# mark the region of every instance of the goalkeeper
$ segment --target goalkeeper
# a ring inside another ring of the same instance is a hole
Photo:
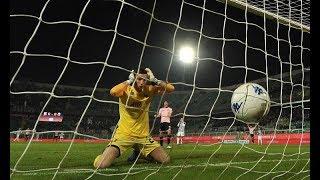
[[[114,160],[129,148],[138,147],[140,150],[143,156],[152,158],[159,163],[167,163],[170,161],[170,157],[160,145],[160,144],[152,139],[149,134],[149,108],[152,101],[152,97],[155,95],[160,95],[165,92],[171,93],[170,92],[174,91],[174,86],[170,84],[155,78],[152,72],[149,68],[144,69],[140,69],[136,75],[133,70],[129,76],[129,80],[123,82],[117,85],[110,90],[111,95],[119,98],[119,112],[120,118],[113,135],[111,141],[102,154],[98,155],[95,159],[93,164],[95,168],[105,168],[110,166]]]

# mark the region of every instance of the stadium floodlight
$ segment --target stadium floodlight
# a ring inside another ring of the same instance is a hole
[[[194,60],[194,52],[193,48],[192,48],[188,46],[183,46],[179,51],[179,58],[182,62],[187,63],[192,63]]]

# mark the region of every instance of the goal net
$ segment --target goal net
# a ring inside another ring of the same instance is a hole
[[[310,0],[221,0],[213,1],[179,0],[175,1],[95,0],[75,0],[71,1],[53,0],[20,1],[12,0],[10,4],[10,175],[11,179],[94,179],[99,178],[122,179],[185,179],[191,177],[202,179],[310,179],[310,130]],[[171,83],[176,87],[174,92],[154,97],[150,107],[150,134],[158,141],[159,120],[154,117],[165,100],[169,102],[173,110],[171,124],[174,134],[172,138],[173,149],[166,149],[171,158],[171,162],[165,165],[138,160],[131,164],[126,161],[132,150],[118,157],[110,168],[97,170],[93,166],[93,160],[108,144],[119,118],[118,99],[111,96],[109,92],[112,87],[126,80],[132,69],[136,71],[141,67],[150,67],[157,78]],[[233,91],[242,84],[247,82],[254,82],[264,87],[270,95],[271,105],[269,113],[259,123],[252,142],[247,125],[234,117],[230,102]],[[178,122],[182,116],[186,119],[186,133],[181,146],[175,143]],[[179,52],[182,47],[188,47],[194,50],[193,62],[187,63],[180,61]]]

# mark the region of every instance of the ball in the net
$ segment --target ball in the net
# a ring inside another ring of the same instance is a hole
[[[231,108],[233,112],[238,120],[241,120],[247,123],[256,123],[269,113],[270,105],[270,98],[268,93],[261,85],[254,83],[246,83],[241,85],[235,90],[234,91],[231,100]]]

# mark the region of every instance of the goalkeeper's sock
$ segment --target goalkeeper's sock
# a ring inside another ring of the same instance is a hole
[[[170,136],[168,137],[167,138],[168,146],[170,144],[170,140],[171,140]]]
[[[177,144],[179,144],[179,138],[177,136]]]
[[[160,145],[163,146],[163,137],[160,137]]]
[[[93,166],[96,168],[100,165],[96,163],[98,163],[98,160],[99,162],[102,157],[102,154],[101,154],[97,156],[94,161]]]

